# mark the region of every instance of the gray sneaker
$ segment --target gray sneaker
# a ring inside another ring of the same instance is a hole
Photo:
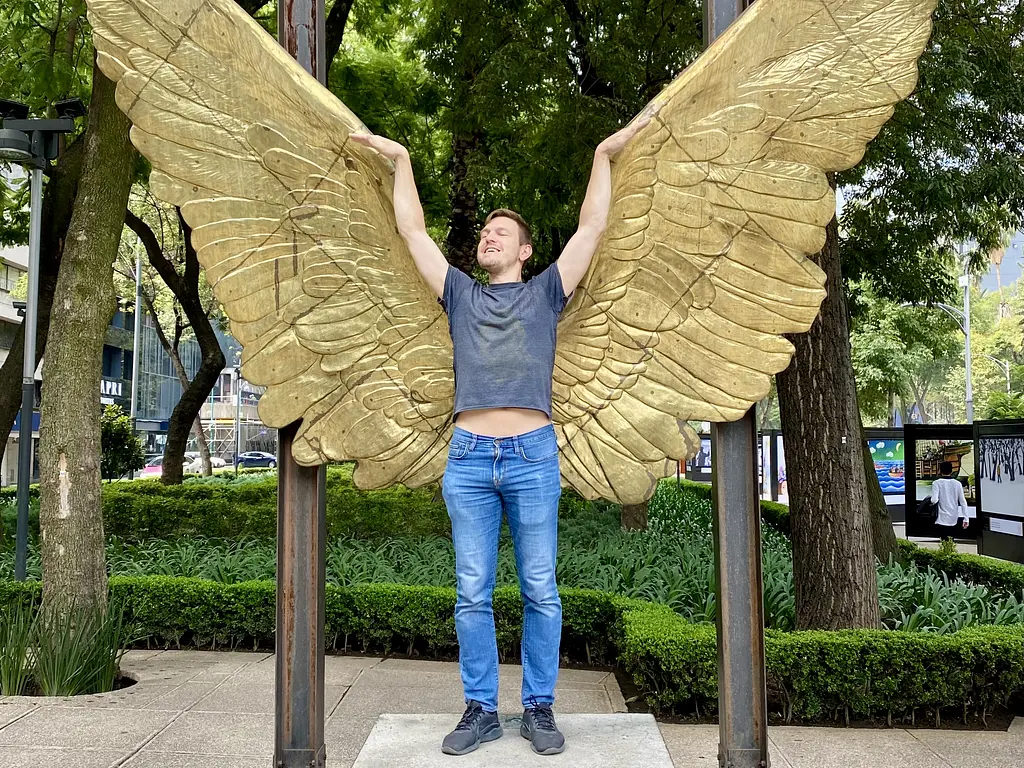
[[[531,742],[532,750],[541,755],[548,755],[562,753],[565,747],[563,734],[557,729],[551,705],[542,704],[525,708],[519,733]]]
[[[502,736],[503,730],[496,712],[485,712],[479,702],[470,700],[464,714],[455,729],[444,738],[441,751],[446,754],[457,755],[464,755],[477,749],[482,742],[492,741]]]

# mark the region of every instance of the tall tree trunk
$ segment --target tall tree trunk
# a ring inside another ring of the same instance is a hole
[[[639,504],[631,505],[624,504],[621,508],[620,519],[621,528],[625,530],[647,530],[648,526],[648,500]]]
[[[43,359],[50,322],[52,302],[66,237],[81,173],[84,142],[80,140],[73,143],[60,158],[51,171],[44,193],[42,212],[42,232],[40,247],[40,277],[38,291],[38,314],[36,338],[36,365]],[[16,332],[12,346],[6,359],[0,369],[0,435],[10,434],[16,416],[21,406],[21,386],[24,351],[24,324]]]
[[[867,487],[872,539],[872,547],[875,558],[884,563],[891,558],[902,560],[892,522],[878,478],[862,422],[861,423],[861,444],[863,449],[865,478]]]
[[[456,132],[452,139],[452,187],[451,210],[449,217],[449,230],[446,243],[447,257],[451,264],[469,275],[475,265],[479,224],[478,201],[474,184],[469,175],[470,158],[480,145],[479,136],[471,132]]]
[[[828,226],[825,249],[812,258],[826,272],[828,293],[819,316],[808,333],[794,336],[795,355],[789,368],[776,377],[786,451],[796,599],[796,624],[798,629],[874,628],[881,625],[865,473],[861,427],[851,359],[847,305],[841,273],[836,218]]]
[[[185,250],[185,265],[183,274],[179,274],[164,254],[154,234],[148,225],[129,210],[124,213],[126,224],[138,235],[146,249],[149,261],[176,297],[186,316],[201,350],[202,360],[196,375],[184,390],[171,415],[160,481],[165,484],[180,484],[183,478],[182,467],[189,434],[226,361],[199,292],[200,265],[191,241],[191,230],[179,214]]]
[[[71,603],[106,608],[107,582],[101,509],[100,452],[101,439],[99,398],[102,354],[105,335],[116,308],[113,271],[132,176],[135,153],[128,139],[130,123],[115,103],[113,85],[95,65],[81,176],[53,301],[57,310],[51,319],[43,375],[40,459],[40,517],[44,604],[59,610]]]

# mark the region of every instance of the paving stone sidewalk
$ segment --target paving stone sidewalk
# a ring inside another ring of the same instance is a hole
[[[326,659],[326,743],[329,768],[411,768],[570,765],[591,768],[676,768],[717,765],[718,727],[659,724],[649,715],[629,714],[614,676],[602,671],[561,670],[556,696],[556,716],[569,745],[564,754],[541,758],[519,736],[521,666],[501,665],[499,707],[506,736],[462,758],[443,755],[438,746],[464,709],[456,663],[334,656]],[[184,651],[132,651],[125,659],[124,670],[139,681],[135,686],[108,694],[58,699],[11,697],[0,699],[0,768],[269,768],[272,763],[274,732],[273,713],[274,657],[264,653]],[[770,729],[772,765],[781,768],[1006,768],[1024,763],[1024,723],[1019,718],[1007,732],[875,730],[783,727]]]

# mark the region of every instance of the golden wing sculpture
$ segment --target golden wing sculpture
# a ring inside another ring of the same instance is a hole
[[[231,0],[175,0],[157,5],[143,0],[89,0],[88,9],[101,69],[117,83],[116,100],[132,121],[131,141],[152,163],[151,189],[156,196],[180,208],[191,229],[197,256],[243,347],[242,371],[248,381],[268,387],[258,406],[262,421],[275,428],[303,419],[292,448],[297,462],[310,466],[328,460],[359,459],[355,480],[367,488],[400,482],[418,486],[442,476],[454,394],[451,341],[444,313],[418,271],[394,224],[391,169],[379,155],[347,141],[349,133],[367,129],[351,112],[289,57],[266,32]]]
[[[819,250],[836,205],[824,173],[851,167],[916,80],[916,62],[929,35],[933,0],[760,0],[657,98],[662,111],[615,159],[611,220],[597,255],[559,323],[552,408],[561,450],[563,481],[588,497],[639,503],[700,444],[685,420],[735,420],[768,391],[770,375],[787,367],[793,348],[779,334],[806,331],[823,300],[823,276],[807,256]],[[329,460],[357,460],[354,482],[365,489],[401,482],[414,487],[442,477],[451,429],[454,390],[451,341],[443,311],[420,276],[393,222],[391,167],[379,155],[347,140],[350,133],[367,130],[355,116],[292,59],[231,0],[86,0],[100,66],[117,84],[117,101],[133,122],[132,141],[154,166],[150,187],[157,196],[182,208],[197,254],[243,348],[243,374],[267,389],[258,409],[263,422],[277,428],[302,419],[293,447],[296,460],[307,466]]]
[[[559,323],[553,390],[553,414],[559,435],[562,476],[584,496],[615,498],[630,504],[650,497],[659,479],[676,472],[676,457],[695,455],[700,442],[686,420],[734,421],[768,393],[771,375],[787,368],[794,349],[780,334],[808,331],[824,297],[824,274],[808,257],[824,247],[825,227],[837,210],[825,173],[854,167],[899,100],[911,94],[917,79],[916,63],[929,37],[934,0],[757,0],[713,45],[654,100],[661,112],[614,158],[613,206],[607,231],[589,269]]]

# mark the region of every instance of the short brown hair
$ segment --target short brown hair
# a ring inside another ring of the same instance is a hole
[[[514,221],[518,224],[520,236],[520,244],[527,244],[532,246],[532,234],[529,226],[521,215],[510,209],[504,208],[500,208],[492,211],[488,214],[484,222],[485,227],[491,220],[497,217],[503,217],[508,218]]]

